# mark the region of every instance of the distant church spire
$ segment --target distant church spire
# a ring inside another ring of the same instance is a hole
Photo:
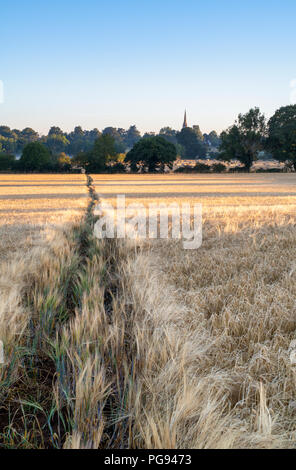
[[[187,112],[185,109],[184,119],[183,128],[184,128],[188,127],[187,122]]]

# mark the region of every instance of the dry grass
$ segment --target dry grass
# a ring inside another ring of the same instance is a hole
[[[20,185],[13,191],[1,175],[0,204],[7,213],[0,228],[2,253],[0,268],[0,336],[5,345],[6,363],[0,370],[2,405],[0,412],[1,444],[6,447],[125,448],[295,448],[296,372],[289,358],[289,344],[295,339],[296,319],[296,232],[296,176],[292,174],[256,175],[94,176],[96,188],[101,196],[113,202],[116,194],[127,194],[128,202],[189,201],[204,204],[204,243],[198,251],[184,251],[179,241],[157,241],[138,244],[112,241],[100,242],[93,239],[90,219],[71,225],[67,221],[85,207],[86,199],[75,198],[86,194],[82,176],[10,177],[10,183]],[[35,192],[29,191],[21,184],[35,184]],[[46,199],[28,199],[33,194],[46,195]],[[14,194],[25,196],[26,200],[13,198]],[[47,181],[61,186],[46,187]],[[54,215],[45,209],[59,209]],[[64,195],[73,195],[73,201]]]
[[[242,220],[228,219],[205,221],[204,245],[196,252],[184,252],[180,245],[163,243],[141,258],[132,276],[145,305],[149,305],[153,323],[150,337],[145,333],[144,344],[149,347],[146,379],[149,384],[147,407],[141,420],[147,441],[152,446],[208,448],[257,447],[295,447],[295,386],[296,372],[289,359],[289,344],[295,339],[296,317],[295,261],[296,257],[295,238],[295,216],[287,222],[271,213],[265,212],[264,217],[244,213]],[[139,282],[139,270],[145,280]],[[151,287],[151,272],[155,280]],[[149,278],[143,276],[150,271]]]
[[[45,227],[53,228],[68,223],[72,223],[80,218],[87,204],[87,193],[85,185],[85,177],[81,175],[6,175],[0,174],[0,181],[0,254],[0,261],[6,259],[12,254],[24,251],[38,243],[40,236]]]
[[[11,224],[28,224],[33,225],[49,223],[58,224],[67,221],[72,221],[74,217],[81,215],[86,206],[86,200],[87,194],[85,186],[85,177],[81,175],[2,175],[0,177],[0,209],[1,219],[0,226]]]
[[[181,243],[169,241],[143,245],[143,251],[129,265],[128,277],[133,304],[136,308],[135,333],[139,355],[143,361],[141,399],[146,408],[138,411],[136,421],[145,447],[234,448],[295,447],[295,388],[296,372],[289,358],[289,345],[295,337],[296,321],[296,231],[296,178],[294,174],[282,175],[253,175],[193,176],[140,177],[117,178],[120,192],[139,202],[183,201],[202,202],[204,207],[204,244],[195,252],[183,251]],[[105,198],[114,202],[112,187],[98,186]]]

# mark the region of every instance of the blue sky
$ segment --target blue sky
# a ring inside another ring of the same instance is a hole
[[[126,128],[135,123],[141,131],[156,131],[166,125],[179,129],[182,124],[184,108],[187,108],[189,125],[198,124],[205,133],[213,129],[220,131],[232,124],[238,113],[247,111],[250,107],[257,106],[269,116],[279,107],[290,103],[290,81],[296,78],[296,30],[295,26],[296,8],[295,0],[103,0],[0,0],[0,79],[4,84],[4,103],[0,105],[0,124],[6,124],[13,128],[32,127],[42,133],[47,132],[50,126],[57,125],[68,131],[78,124],[87,129],[97,127],[101,129],[109,125]]]

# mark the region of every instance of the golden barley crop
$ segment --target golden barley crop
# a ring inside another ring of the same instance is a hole
[[[1,398],[0,421],[0,443],[1,447],[42,448],[295,448],[296,428],[296,369],[290,356],[296,336],[296,174],[269,174],[231,175],[94,175],[94,184],[99,197],[114,203],[117,194],[125,194],[128,202],[198,202],[203,204],[203,245],[197,250],[185,251],[180,240],[149,240],[135,243],[118,240],[97,241],[93,236],[91,212],[85,213],[87,190],[84,175],[0,175],[1,242],[0,247],[0,339],[4,342],[5,364],[0,366]]]

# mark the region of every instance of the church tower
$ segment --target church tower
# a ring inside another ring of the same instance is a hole
[[[183,128],[183,129],[187,127],[188,127],[187,120],[187,113],[185,109],[184,119]]]

